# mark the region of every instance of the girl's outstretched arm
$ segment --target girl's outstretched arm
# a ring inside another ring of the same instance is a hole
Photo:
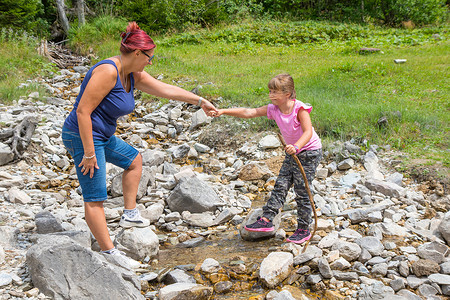
[[[223,109],[219,109],[217,113],[215,113],[214,117],[218,117],[224,114],[225,115],[242,118],[253,118],[258,117],[267,116],[267,109],[268,105],[256,108],[237,108]]]

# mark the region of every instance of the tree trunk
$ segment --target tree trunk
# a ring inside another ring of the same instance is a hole
[[[60,22],[61,25],[66,35],[68,34],[70,27],[69,22],[66,15],[65,10],[64,0],[56,0],[57,9]]]
[[[364,22],[364,13],[365,15],[364,8],[364,0],[361,0],[361,21]]]
[[[81,26],[85,24],[85,1],[83,0],[77,0],[77,6],[78,22],[79,26]]]

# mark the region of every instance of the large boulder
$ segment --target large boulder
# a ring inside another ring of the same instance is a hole
[[[40,239],[38,244],[32,246],[28,251],[26,255],[26,262],[29,269],[33,284],[36,287],[43,293],[53,299],[144,299],[140,292],[140,281],[134,272],[113,260],[109,262],[106,257],[81,246],[68,237],[64,236],[51,236],[51,238],[44,239]],[[113,259],[112,255],[109,259]]]
[[[186,178],[182,178],[167,199],[167,202],[171,210],[179,212],[188,211],[192,213],[200,213],[208,211],[214,212],[216,209],[222,202],[215,191],[205,182],[196,177],[190,177]]]
[[[259,277],[267,287],[274,288],[285,279],[289,276],[290,273],[293,266],[293,257],[292,253],[286,252],[272,252],[262,261],[259,273]]]

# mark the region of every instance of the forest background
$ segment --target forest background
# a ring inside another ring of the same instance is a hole
[[[33,91],[39,91],[41,100],[45,99],[47,91],[34,79],[49,76],[58,71],[54,63],[37,53],[36,48],[44,40],[62,44],[78,54],[89,56],[92,64],[103,58],[118,54],[119,33],[125,30],[128,21],[134,20],[155,39],[157,48],[154,64],[146,70],[166,82],[175,83],[189,89],[201,86],[199,93],[220,107],[243,106],[257,107],[268,103],[267,81],[280,72],[289,72],[296,82],[297,98],[314,106],[312,117],[314,127],[325,140],[352,140],[368,147],[372,144],[389,145],[409,155],[403,158],[405,169],[416,165],[429,166],[419,171],[445,169],[438,176],[448,177],[449,156],[449,42],[449,1],[441,0],[151,0],[0,0],[0,103],[10,104]],[[240,132],[242,127],[252,130],[275,129],[274,124],[263,118],[237,123],[225,116],[219,122],[228,123],[231,132]],[[142,101],[167,101],[140,94]],[[407,59],[404,64],[394,63],[398,59]],[[363,48],[376,48],[376,51],[364,51]],[[28,79],[30,84],[19,88]]]

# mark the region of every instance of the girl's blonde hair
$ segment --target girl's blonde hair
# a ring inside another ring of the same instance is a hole
[[[269,90],[273,90],[280,91],[284,93],[289,93],[291,98],[291,99],[295,99],[296,95],[294,83],[293,79],[289,74],[285,73],[284,74],[280,74],[276,76],[269,81],[268,86]]]

